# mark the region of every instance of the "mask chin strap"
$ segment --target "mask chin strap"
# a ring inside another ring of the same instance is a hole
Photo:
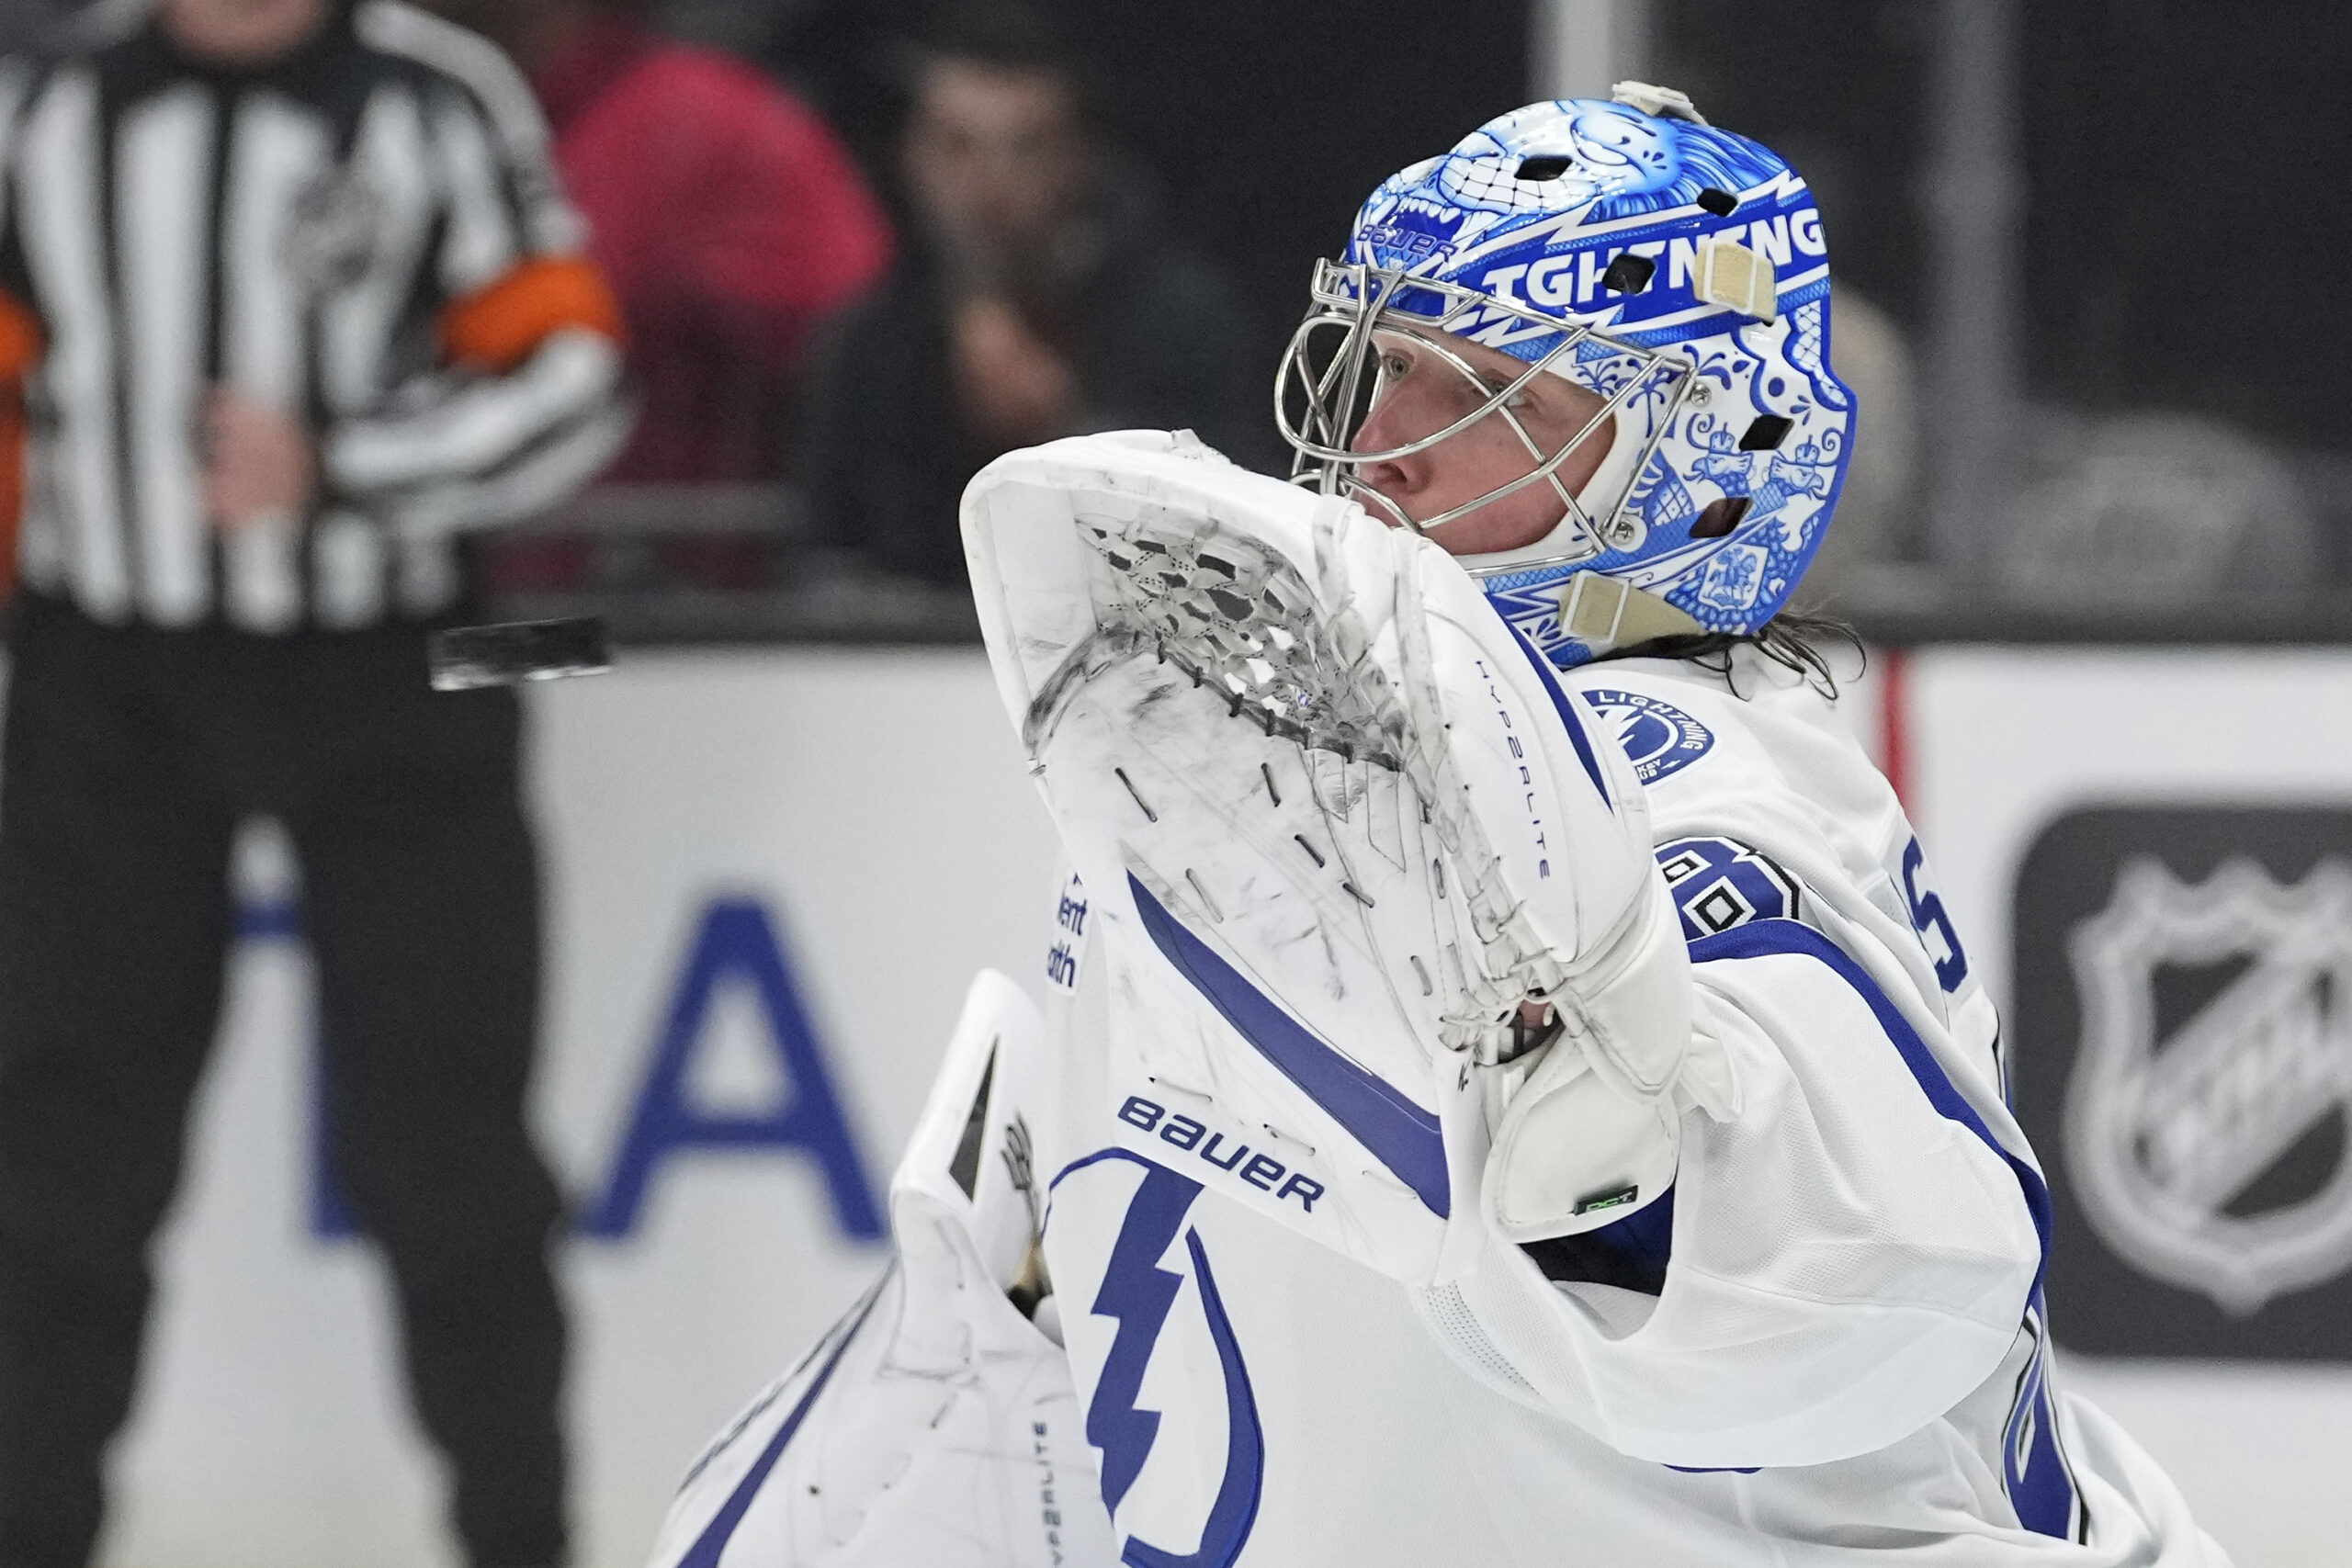
[[[1706,628],[1685,612],[1663,599],[1622,580],[1579,570],[1561,582],[1557,617],[1562,631],[1599,654],[1669,637],[1703,635]],[[1562,525],[1535,545],[1517,551],[1459,558],[1474,577],[1491,577],[1524,568],[1523,557],[1559,554],[1563,527],[1578,526],[1574,507],[1564,515]],[[1370,511],[1387,515],[1402,526],[1425,536],[1423,529],[1396,502],[1351,475],[1343,482],[1346,495]],[[1621,426],[1610,455],[1583,492],[1589,496],[1610,482],[1631,485],[1632,455],[1618,464],[1617,454],[1630,446]]]
[[[1705,628],[1688,614],[1661,598],[1619,580],[1587,571],[1574,574],[1563,584],[1559,601],[1559,621],[1564,633],[1588,645],[1596,654],[1669,637],[1703,634]]]

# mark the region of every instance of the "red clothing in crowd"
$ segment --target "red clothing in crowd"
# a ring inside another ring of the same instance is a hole
[[[778,473],[782,417],[799,376],[798,359],[813,325],[876,282],[891,259],[887,220],[838,139],[812,110],[757,70],[723,54],[663,39],[631,20],[605,18],[548,63],[536,83],[555,134],[555,151],[569,193],[591,227],[591,248],[620,299],[630,335],[630,368],[642,408],[633,440],[606,479],[645,481],[755,480]]]

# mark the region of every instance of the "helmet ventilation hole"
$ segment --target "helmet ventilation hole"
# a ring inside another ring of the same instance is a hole
[[[1627,252],[1616,257],[1602,273],[1601,281],[1604,289],[1619,293],[1638,293],[1646,288],[1656,273],[1656,262],[1650,258]]]
[[[1767,413],[1759,415],[1750,423],[1738,444],[1741,451],[1777,450],[1792,428],[1793,423],[1789,417]]]
[[[1738,198],[1734,195],[1714,187],[1708,187],[1700,191],[1695,198],[1696,204],[1708,212],[1718,217],[1729,216],[1739,205]]]
[[[1561,155],[1536,155],[1524,158],[1518,166],[1515,176],[1518,180],[1529,182],[1544,182],[1556,179],[1566,173],[1573,161],[1568,157]]]
[[[1734,530],[1750,507],[1750,498],[1747,496],[1727,496],[1712,502],[1702,510],[1690,531],[1692,538],[1713,538],[1725,536]]]

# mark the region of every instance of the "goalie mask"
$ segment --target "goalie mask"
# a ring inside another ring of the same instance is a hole
[[[1558,523],[1521,547],[1461,557],[1501,615],[1561,668],[1661,635],[1755,632],[1785,605],[1819,543],[1845,475],[1855,414],[1851,391],[1829,369],[1828,271],[1820,219],[1804,181],[1767,148],[1704,123],[1679,93],[1623,83],[1615,98],[1533,104],[1487,124],[1449,152],[1391,176],[1362,208],[1342,260],[1317,264],[1310,309],[1285,354],[1276,387],[1276,420],[1297,454],[1294,478],[1358,500],[1375,514],[1426,531],[1528,487],[1544,486],[1563,507]],[[1437,515],[1412,519],[1363,479],[1370,467],[1421,453],[1488,417],[1508,422],[1531,470]],[[1476,407],[1441,430],[1384,451],[1350,450],[1381,389],[1381,338],[1408,334],[1476,388]],[[1586,426],[1550,450],[1532,435],[1511,406],[1530,380],[1556,375],[1602,400]],[[1470,366],[1453,338],[1502,351],[1527,367],[1501,388]],[[1613,424],[1607,455],[1573,492],[1558,471],[1578,447]]]

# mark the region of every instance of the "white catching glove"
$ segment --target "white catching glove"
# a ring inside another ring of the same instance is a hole
[[[1690,1082],[1691,1003],[1687,955],[1656,863],[1640,786],[1615,747],[1589,739],[1540,667],[1455,561],[1424,539],[1378,525],[1356,507],[1238,469],[1186,435],[1133,433],[1065,440],[999,459],[967,491],[963,519],[975,590],[999,687],[1099,917],[1098,949],[1110,963],[1112,1078],[1123,1134],[1157,1157],[1394,1277],[1426,1283],[1474,1266],[1487,1226],[1513,1241],[1568,1234],[1623,1217],[1671,1183]],[[1530,998],[1551,1002],[1562,1029],[1531,1047],[1519,1021]]]

